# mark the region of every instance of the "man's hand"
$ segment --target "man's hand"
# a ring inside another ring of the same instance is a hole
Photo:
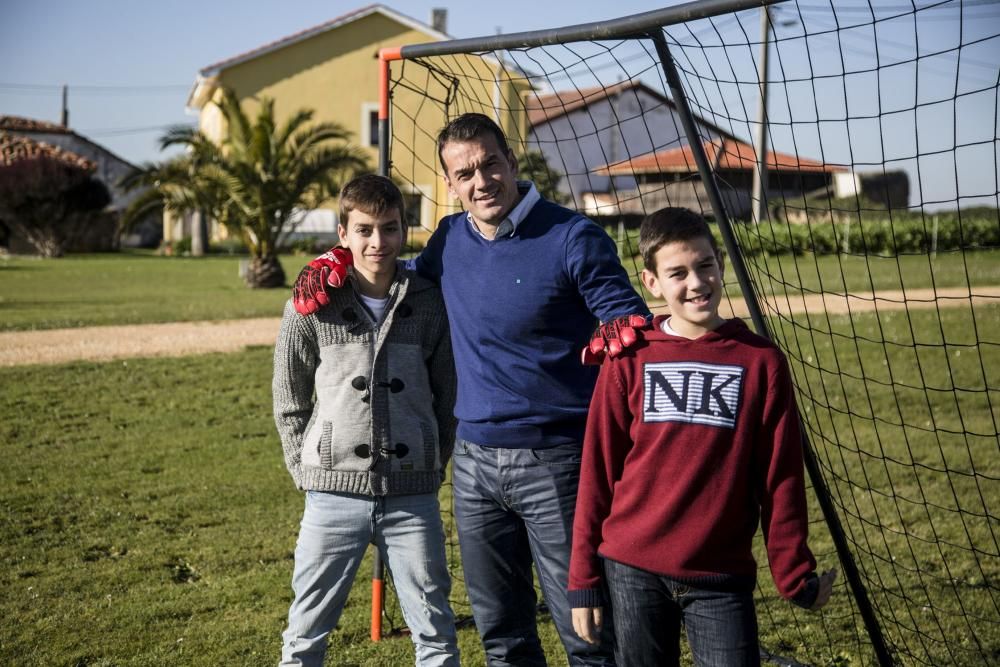
[[[572,608],[572,622],[574,630],[579,637],[588,643],[597,645],[600,641],[600,633],[603,623],[603,609],[600,607],[591,607],[587,608]]]
[[[825,606],[830,599],[832,592],[833,583],[837,576],[837,570],[835,567],[819,575],[819,585],[815,603],[808,609],[813,610],[817,610]]]
[[[327,287],[340,288],[347,277],[349,267],[353,265],[353,256],[348,248],[334,247],[307,264],[299,274],[293,286],[293,304],[297,312],[302,315],[312,314],[330,302],[326,291]]]
[[[587,347],[583,349],[582,362],[586,365],[601,365],[606,355],[612,357],[616,356],[635,343],[638,338],[635,330],[646,325],[648,320],[642,315],[629,315],[620,317],[600,325],[594,333]]]

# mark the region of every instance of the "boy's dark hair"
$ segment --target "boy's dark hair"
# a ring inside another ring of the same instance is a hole
[[[719,247],[705,219],[700,215],[686,208],[672,207],[665,207],[647,216],[640,225],[639,248],[645,268],[650,271],[656,271],[655,253],[663,246],[669,243],[681,241],[690,241],[697,238],[704,238],[708,240],[715,254],[720,255]]]
[[[374,174],[366,174],[354,178],[343,187],[340,194],[339,207],[339,224],[346,227],[349,213],[355,209],[372,216],[379,217],[395,208],[399,211],[400,223],[405,225],[405,205],[402,193],[398,188],[389,178]]]
[[[479,113],[464,113],[451,121],[438,133],[437,144],[439,159],[442,167],[447,175],[447,169],[442,156],[442,152],[445,145],[450,142],[466,142],[485,136],[493,136],[502,153],[506,156],[510,151],[506,138],[501,128],[491,119],[487,116]]]

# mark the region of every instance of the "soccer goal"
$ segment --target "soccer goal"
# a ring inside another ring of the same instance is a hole
[[[820,614],[803,613],[777,597],[760,547],[757,600],[762,654],[782,664],[983,664],[1000,662],[1000,218],[998,214],[1000,5],[980,0],[899,2],[761,2],[704,0],[596,24],[386,49],[379,55],[383,89],[380,115],[382,167],[410,197],[415,251],[440,217],[458,209],[441,182],[435,135],[448,120],[470,110],[488,114],[503,127],[520,159],[519,171],[548,197],[587,214],[610,233],[638,289],[637,225],[644,215],[666,205],[690,207],[712,220],[727,253],[727,309],[776,341],[791,362],[804,429],[812,508],[811,541],[821,564],[840,566],[834,601]],[[457,612],[467,614],[457,548],[452,549]]]

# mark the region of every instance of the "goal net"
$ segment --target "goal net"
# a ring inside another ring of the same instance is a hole
[[[761,7],[745,2],[700,2],[589,26],[407,47],[389,65],[389,172],[411,198],[414,252],[441,216],[459,209],[441,182],[434,137],[447,120],[467,111],[483,112],[500,122],[520,160],[520,176],[533,180],[545,196],[589,215],[617,241],[622,262],[641,291],[637,236],[641,217],[666,205],[691,207],[710,219],[728,245],[725,313],[750,318],[776,341],[790,361],[814,469],[810,470],[811,544],[822,567],[840,565],[834,601],[818,615],[796,610],[775,593],[761,544],[756,546],[761,571],[756,595],[763,653],[784,664],[983,664],[1000,661],[1000,438],[1000,218],[998,214],[1000,5],[987,1],[888,3],[803,0]],[[456,612],[470,615],[462,592],[459,550],[452,548]],[[731,269],[745,267],[744,281]]]

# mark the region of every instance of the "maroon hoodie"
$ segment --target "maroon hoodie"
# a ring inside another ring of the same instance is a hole
[[[790,599],[800,592],[817,564],[807,545],[807,520],[799,423],[790,374],[784,355],[770,341],[751,332],[741,320],[733,319],[694,340],[666,334],[660,329],[661,315],[630,350],[603,363],[590,407],[576,510],[568,588],[572,607],[603,606],[601,556],[641,569],[705,587],[752,588],[757,570],[750,546],[759,523],[762,527],[772,574],[780,595]]]

